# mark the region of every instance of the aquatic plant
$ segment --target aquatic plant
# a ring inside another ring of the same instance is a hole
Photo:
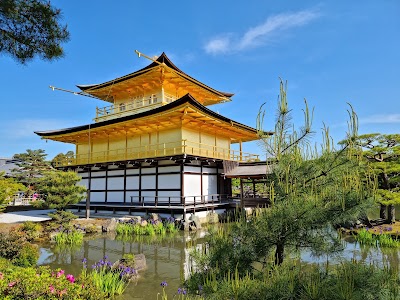
[[[365,245],[369,245],[383,247],[389,247],[391,248],[400,247],[400,243],[397,239],[393,239],[391,235],[387,233],[383,233],[383,229],[379,234],[375,234],[371,232],[372,231],[367,228],[367,229],[362,228],[364,229],[359,230],[356,239],[360,244]]]
[[[105,293],[109,297],[113,297],[122,294],[125,290],[127,286],[130,279],[137,274],[136,270],[133,268],[121,265],[115,266],[109,261],[107,255],[104,258],[100,260],[92,266],[92,270],[89,274],[85,272],[86,276],[90,277],[93,281],[95,286]],[[86,265],[86,259],[83,260],[84,265]]]
[[[74,229],[67,229],[69,230],[62,231],[57,233],[53,238],[56,244],[59,245],[78,245],[82,243],[84,234],[82,231]]]
[[[365,245],[377,245],[377,242],[373,235],[368,228],[366,229],[363,228],[358,231],[358,232],[356,239],[360,244]]]

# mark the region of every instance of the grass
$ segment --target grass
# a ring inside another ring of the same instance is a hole
[[[389,233],[384,233],[376,234],[370,230],[362,228],[358,232],[358,236],[357,234],[356,239],[360,244],[365,245],[377,246],[384,247],[393,248],[400,247],[400,241],[397,241],[399,240],[393,238]]]
[[[116,229],[116,233],[119,235],[129,236],[132,235],[146,235],[151,236],[160,235],[164,235],[167,233],[174,233],[178,231],[173,219],[169,218],[166,221],[162,222],[158,220],[153,220],[145,221],[138,223],[133,221],[123,222],[118,223]]]
[[[54,237],[54,240],[57,245],[77,245],[82,243],[83,241],[83,236],[84,236],[83,232],[75,230],[69,230],[69,231],[57,233]]]

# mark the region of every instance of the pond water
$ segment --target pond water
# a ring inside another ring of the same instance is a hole
[[[41,255],[38,264],[47,265],[53,268],[61,268],[77,276],[82,268],[82,258],[87,258],[89,267],[106,255],[112,261],[117,261],[126,253],[142,253],[146,256],[147,264],[147,269],[141,272],[138,281],[129,285],[126,292],[117,299],[157,299],[157,294],[163,292],[160,283],[165,280],[168,284],[166,290],[171,300],[183,280],[190,273],[192,266],[189,254],[194,247],[203,247],[205,231],[201,231],[191,234],[180,232],[175,235],[163,238],[157,237],[134,237],[129,240],[122,240],[114,235],[106,234],[86,240],[78,249],[60,249],[51,244],[41,245]],[[342,259],[348,260],[352,259],[361,260],[367,263],[388,263],[394,266],[399,267],[399,251],[395,249],[383,249],[368,247],[362,247],[350,237],[344,240],[345,247],[344,251],[334,257],[329,258],[330,263],[338,262]],[[328,257],[315,257],[306,251],[298,255],[302,261],[324,263]]]
[[[107,255],[109,260],[113,262],[121,258],[124,254],[129,253],[137,254],[142,253],[146,256],[147,269],[139,273],[140,277],[138,281],[129,285],[124,294],[117,299],[157,299],[157,294],[162,292],[160,285],[161,281],[165,281],[169,284],[166,290],[171,299],[181,285],[182,281],[190,272],[192,266],[189,253],[194,247],[201,247],[204,240],[205,231],[200,231],[192,234],[182,232],[162,238],[161,237],[137,236],[121,240],[118,236],[110,234],[103,234],[92,239],[84,240],[83,244],[78,248],[74,249],[62,249],[50,244],[41,245],[41,254],[39,260],[39,264],[44,265],[48,265],[52,268],[60,268],[65,269],[67,273],[78,275],[82,268],[82,259],[87,257],[87,264],[89,269],[95,263]]]

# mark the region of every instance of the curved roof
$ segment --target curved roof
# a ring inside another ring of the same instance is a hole
[[[226,128],[233,127],[242,132],[246,132],[249,141],[258,139],[258,134],[257,129],[251,127],[232,120],[217,113],[205,107],[189,94],[186,95],[175,101],[163,106],[143,112],[101,122],[56,130],[46,131],[35,131],[36,134],[44,138],[53,138],[60,141],[63,138],[57,139],[57,136],[82,132],[88,130],[94,130],[97,128],[105,128],[111,125],[118,125],[122,123],[149,117],[155,117],[172,112],[183,105],[186,104],[196,111],[208,116],[211,118],[216,120],[221,123],[224,123]],[[272,134],[271,132],[266,134]]]
[[[143,75],[149,72],[154,68],[163,65],[173,70],[179,75],[190,82],[203,88],[214,94],[224,97],[229,98],[235,94],[219,91],[214,89],[195,79],[184,72],[177,67],[167,56],[164,51],[157,59],[147,66],[135,72],[129,74],[103,83],[97,84],[81,85],[77,85],[77,87],[86,93],[90,94],[94,92],[99,89],[114,85],[127,80]],[[102,96],[98,98],[103,98]],[[106,98],[102,100],[107,100]]]

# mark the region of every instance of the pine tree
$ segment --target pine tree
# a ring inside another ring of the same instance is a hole
[[[309,140],[312,135],[312,116],[306,102],[304,112],[304,125],[296,131],[293,126],[286,96],[286,85],[281,81],[275,129],[272,137],[264,136],[263,123],[265,112],[261,107],[257,120],[257,126],[264,146],[271,162],[271,174],[267,174],[267,185],[269,189],[270,207],[257,211],[257,215],[243,220],[228,233],[218,237],[213,236],[210,241],[210,259],[209,266],[218,269],[223,274],[237,270],[242,274],[253,271],[254,262],[264,267],[268,265],[270,255],[274,254],[274,263],[279,266],[284,260],[287,249],[307,248],[319,253],[328,253],[342,249],[340,240],[333,227],[347,221],[356,221],[359,215],[372,205],[375,186],[374,178],[362,169],[354,142],[357,136],[357,116],[350,106],[349,112],[350,118],[346,141],[339,149],[335,148],[327,127],[323,130],[324,142],[321,148],[312,147]]]
[[[24,191],[26,189],[25,186],[17,182],[12,178],[6,178],[4,177],[4,173],[0,173],[0,209],[1,211],[1,206],[10,202],[12,198],[16,193],[20,191]]]
[[[81,178],[75,172],[71,171],[67,172],[61,171],[52,171],[46,173],[41,177],[37,183],[37,189],[44,199],[45,201],[45,206],[61,211],[65,209],[69,205],[75,204],[79,202],[85,198],[86,187],[77,185]]]
[[[12,174],[14,178],[15,178],[29,188],[33,188],[35,184],[46,171],[53,170],[49,163],[45,160],[47,155],[44,150],[40,149],[35,150],[27,149],[25,153],[15,154],[13,158],[20,161],[15,164],[19,167],[12,170]]]
[[[385,219],[389,223],[395,223],[395,205],[400,203],[400,134],[383,134],[375,133],[373,134],[367,134],[359,136],[356,143],[361,147],[363,157],[369,162],[369,166],[376,175],[378,180],[378,188],[377,192],[378,196],[377,200],[380,205],[380,218]]]
[[[60,44],[69,40],[69,35],[67,27],[59,23],[61,16],[61,11],[50,4],[50,1],[40,0],[2,0],[0,3],[0,51],[8,54],[19,62],[23,64],[37,56],[45,60],[52,60],[63,56],[63,49]]]

